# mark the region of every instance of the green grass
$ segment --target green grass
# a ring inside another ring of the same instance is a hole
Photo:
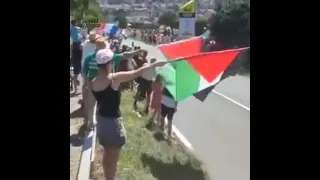
[[[121,108],[127,134],[127,142],[121,154],[117,175],[117,180],[207,180],[208,178],[201,167],[201,163],[191,154],[175,141],[170,146],[166,141],[156,140],[154,133],[144,128],[145,121],[146,117],[138,118],[136,114],[132,110],[133,93],[129,92],[124,92],[122,96],[122,101]],[[95,161],[93,165],[93,170],[92,174],[94,180],[100,180],[104,179],[101,164],[101,155],[102,150],[99,145],[97,145],[96,152]],[[143,106],[139,104],[141,110]]]

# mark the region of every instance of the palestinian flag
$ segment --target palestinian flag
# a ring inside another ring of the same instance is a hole
[[[181,101],[191,96],[204,90],[217,84],[222,78],[225,71],[241,53],[248,48],[225,50],[227,51],[219,51],[213,52],[201,53],[201,44],[197,38],[192,39],[187,42],[176,43],[175,45],[169,45],[160,47],[161,51],[173,61],[162,67],[157,69],[157,73],[164,77],[164,83],[166,87],[173,96],[176,101]],[[192,46],[187,44],[191,42],[195,44]],[[211,92],[204,91],[206,95]],[[182,57],[183,55],[187,55],[186,57]],[[182,46],[178,46],[179,43]],[[174,57],[179,57],[177,59]]]
[[[192,95],[201,101],[204,101],[217,84],[226,78],[237,74],[241,67],[249,63],[248,52],[249,48],[227,50],[227,51],[206,52],[207,50],[206,46],[209,41],[210,30],[209,30],[200,36],[167,44],[159,45],[152,54],[156,59],[163,60],[172,61],[172,62],[161,68],[156,69],[158,73],[164,76],[165,80],[165,85],[176,99],[176,100],[180,101]]]

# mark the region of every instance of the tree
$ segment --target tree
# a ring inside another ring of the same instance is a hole
[[[89,8],[89,0],[81,0],[82,8],[86,10]]]
[[[210,27],[211,35],[219,46],[218,50],[226,49],[230,49],[236,47],[246,47],[250,46],[250,2],[242,0],[227,0],[218,5],[216,9],[215,8],[216,13],[211,20]],[[235,59],[225,72],[221,80],[234,75],[238,73],[250,73],[250,49],[245,51],[239,56]]]
[[[178,18],[177,14],[172,12],[165,12],[164,14],[160,16],[158,20],[158,24],[163,25],[174,27],[177,24]]]
[[[119,16],[115,17],[114,21],[118,21],[119,25],[119,28],[126,28],[127,26],[127,20],[125,16]]]
[[[250,4],[248,1],[240,0],[227,0],[218,5],[216,9],[215,8],[216,13],[213,17],[211,21],[210,29],[213,36],[216,41],[220,44],[226,48],[231,48],[235,46],[239,47],[250,46]]]
[[[74,18],[72,19],[76,19],[78,23],[80,23],[83,18],[85,18],[98,17],[99,21],[99,23],[105,23],[106,21],[106,15],[105,15],[102,13],[98,3],[94,0],[70,0],[70,15]]]
[[[195,35],[198,36],[199,36],[204,33],[204,28],[207,27],[208,21],[205,19],[200,19],[196,21],[195,24]]]
[[[122,10],[124,9],[121,9],[113,11],[113,15],[118,16],[126,16],[127,15],[126,11]]]

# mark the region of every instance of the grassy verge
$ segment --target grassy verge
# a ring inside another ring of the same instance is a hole
[[[118,168],[117,176],[118,180],[197,180],[208,180],[207,176],[201,168],[201,163],[192,155],[176,142],[175,142],[170,145],[165,141],[157,140],[154,135],[154,132],[151,132],[144,127],[146,117],[138,118],[135,113],[132,112],[132,106],[133,94],[130,92],[125,92],[122,96],[122,102],[121,109],[127,133],[127,143],[122,152]],[[92,169],[92,178],[95,180],[103,180],[103,172],[101,164],[101,155],[102,150],[98,144],[97,144],[95,160]]]

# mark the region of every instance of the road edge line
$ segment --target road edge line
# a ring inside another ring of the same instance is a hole
[[[192,145],[185,136],[181,133],[177,127],[176,127],[173,123],[172,128],[173,135],[177,137],[177,141],[178,140],[186,147],[192,152],[194,152],[194,149]],[[168,123],[168,119],[166,117],[165,119],[165,125],[169,124]]]
[[[235,104],[244,109],[248,111],[250,111],[250,108],[244,105],[229,97],[215,90],[210,91],[222,97]]]

